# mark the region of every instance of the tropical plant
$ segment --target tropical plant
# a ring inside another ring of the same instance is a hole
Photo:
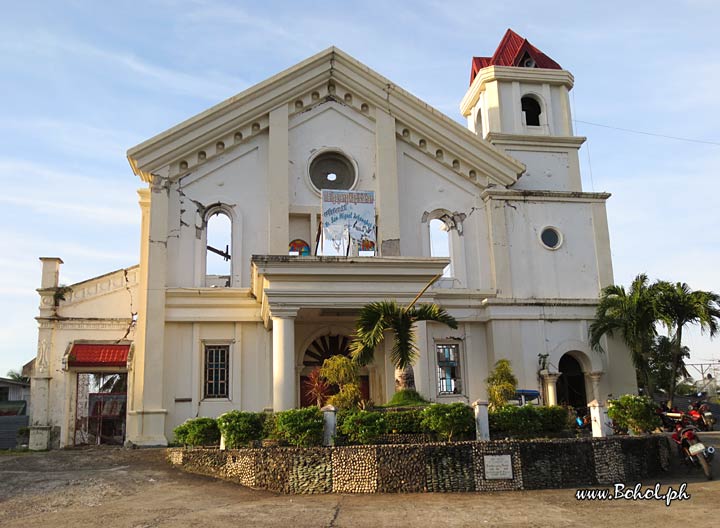
[[[411,407],[426,406],[429,402],[419,394],[415,389],[406,389],[395,392],[389,402],[381,407]]]
[[[669,393],[671,384],[671,379],[674,373],[676,378],[688,378],[690,375],[686,368],[684,360],[689,358],[689,348],[685,346],[682,347],[681,353],[678,364],[678,370],[673,373],[672,368],[673,355],[675,350],[674,341],[666,336],[660,335],[654,342],[648,358],[648,368],[653,384],[656,388]]]
[[[30,383],[30,378],[26,376],[23,376],[21,372],[16,370],[9,370],[7,373],[7,378],[12,380],[15,381],[23,383]]]
[[[362,366],[371,362],[376,347],[383,342],[386,331],[391,330],[395,336],[389,358],[395,367],[395,390],[415,389],[414,375],[412,366],[418,357],[418,351],[415,341],[414,325],[418,321],[433,321],[445,324],[453,329],[457,328],[457,320],[436,304],[424,304],[414,307],[414,301],[408,307],[401,307],[396,301],[381,301],[366,305],[361,309],[354,338],[350,345],[351,356]]]
[[[684,327],[688,325],[699,325],[702,333],[707,331],[711,338],[715,336],[720,328],[720,295],[710,292],[698,290],[694,291],[685,283],[657,282],[657,311],[660,321],[667,327],[673,338],[673,349],[671,370],[670,387],[668,399],[671,406],[675,392],[681,359],[683,354],[682,335]]]
[[[319,368],[315,368],[307,377],[307,378],[303,383],[303,389],[307,397],[315,401],[318,408],[321,408],[327,400],[330,394],[331,385],[321,373]]]
[[[359,383],[359,366],[349,358],[339,354],[330,357],[324,361],[319,373],[326,380],[329,386],[338,386],[338,392],[329,397],[327,402],[338,409],[348,409],[357,408],[362,398]]]
[[[513,374],[510,361],[506,359],[501,359],[495,362],[494,368],[490,375],[486,380],[487,384],[487,390],[490,409],[498,409],[505,405],[509,399],[514,396],[517,386],[517,379]]]
[[[619,399],[611,401],[611,405],[608,409],[608,415],[613,421],[614,425],[621,429],[628,429],[637,433],[646,432],[650,432],[659,427],[661,423],[659,418],[655,412],[656,408],[654,403],[648,396],[626,395],[622,395]]]
[[[630,350],[631,360],[643,383],[648,394],[654,394],[653,381],[648,368],[648,358],[657,334],[656,325],[657,318],[656,305],[658,288],[656,284],[650,284],[647,275],[641,273],[633,281],[628,292],[623,286],[611,285],[602,290],[594,321],[589,327],[590,343],[593,349],[599,352],[604,352],[601,342],[603,336],[620,337]]]

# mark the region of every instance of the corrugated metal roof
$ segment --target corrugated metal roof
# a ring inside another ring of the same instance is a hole
[[[73,345],[68,357],[68,365],[74,367],[126,367],[130,346],[129,344],[105,344],[77,343]]]
[[[563,69],[560,65],[534,46],[526,39],[508,28],[505,34],[492,57],[473,57],[471,68],[471,84],[480,69],[490,66],[505,66],[518,67],[526,55],[535,61],[535,68],[558,69]]]

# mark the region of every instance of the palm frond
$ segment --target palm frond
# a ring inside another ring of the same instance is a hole
[[[435,304],[422,304],[414,307],[408,312],[414,321],[433,321],[445,324],[451,328],[456,329],[458,328],[457,320],[443,308]]]

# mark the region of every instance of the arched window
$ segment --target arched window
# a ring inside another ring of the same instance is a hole
[[[232,274],[231,250],[232,246],[232,222],[230,217],[223,209],[216,209],[209,213],[206,222],[206,254],[205,287],[230,287]]]
[[[450,235],[449,231],[451,227],[447,222],[440,218],[435,218],[430,220],[429,224],[430,240],[430,253],[431,257],[451,257],[450,239]],[[443,277],[452,277],[452,262],[447,265],[443,271]]]
[[[532,96],[525,96],[521,98],[521,106],[523,114],[525,117],[525,125],[530,126],[540,126],[540,116],[542,112],[540,103]]]

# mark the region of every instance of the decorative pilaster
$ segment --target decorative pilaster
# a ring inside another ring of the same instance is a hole
[[[150,188],[138,191],[142,213],[141,230],[139,309],[133,366],[128,393],[127,441],[137,445],[167,445],[165,434],[165,416],[167,412],[163,405],[163,369],[165,318],[165,299],[167,256],[168,207],[168,190],[165,179],[155,176]]]
[[[274,309],[271,313],[272,325],[273,355],[273,410],[277,412],[295,408],[296,404],[295,342],[295,318],[297,314],[297,309]]]
[[[375,170],[377,181],[377,193],[376,198],[378,218],[378,247],[380,256],[400,256],[400,229],[397,160],[397,146],[395,118],[384,111],[378,108],[376,112],[376,129],[375,133],[376,145],[376,165]]]
[[[267,195],[271,197],[268,207],[268,254],[287,255],[289,241],[289,201],[288,176],[289,158],[288,105],[284,104],[269,112],[268,168],[267,189]]]

